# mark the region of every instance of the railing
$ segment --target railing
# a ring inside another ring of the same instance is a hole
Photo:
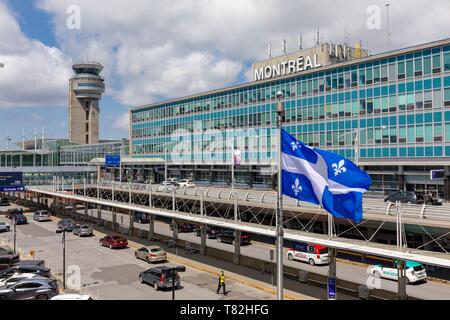
[[[74,191],[75,189],[90,188],[95,188],[110,189],[116,192],[123,190],[128,192],[151,193],[157,195],[163,195],[168,197],[179,196],[191,198],[197,200],[203,197],[204,201],[229,202],[236,201],[241,205],[257,207],[262,205],[275,208],[276,200],[276,193],[272,191],[244,190],[235,190],[234,192],[229,188],[200,187],[190,188],[182,188],[173,186],[169,186],[131,183],[125,183],[109,181],[100,181],[98,185],[92,181],[80,180],[76,180],[66,181],[62,180],[53,184],[52,189],[58,191]],[[442,206],[435,206],[411,204],[401,204],[401,213],[404,218],[409,219],[450,222],[450,207],[447,203]],[[383,200],[375,198],[365,198],[363,204],[363,211],[366,215],[392,217],[396,216],[397,205],[389,202],[385,203]],[[284,197],[283,200],[284,205],[287,210],[306,212],[316,214],[327,214],[320,206],[298,201],[289,197]]]

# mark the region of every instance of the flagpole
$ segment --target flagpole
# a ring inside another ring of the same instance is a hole
[[[282,191],[282,126],[284,111],[284,106],[282,100],[284,97],[284,91],[280,91],[275,94],[278,100],[276,112],[277,112],[277,136],[278,142],[277,144],[278,148],[277,152],[278,156],[278,184],[277,201],[276,224],[276,258],[277,270],[276,274],[277,278],[277,300],[283,300],[283,238],[284,234],[283,229],[283,219],[282,210],[283,206],[282,199],[283,194]]]

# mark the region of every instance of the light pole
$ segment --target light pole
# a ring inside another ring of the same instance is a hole
[[[172,299],[174,302],[175,298],[175,282],[177,275],[178,272],[185,272],[186,270],[187,269],[183,266],[178,266],[168,270],[169,273],[172,280]]]
[[[14,238],[13,242],[14,240],[13,246],[15,255],[16,253],[17,255],[16,248],[17,239],[17,235],[16,224],[17,226],[16,219],[16,215],[14,212],[13,217],[13,222]]]
[[[275,94],[278,100],[276,112],[277,113],[278,145],[278,184],[277,201],[276,224],[276,241],[277,285],[277,300],[283,300],[283,238],[284,234],[283,227],[283,216],[282,209],[283,205],[282,200],[283,193],[282,192],[282,125],[284,113],[284,106],[282,100],[284,97],[284,91],[279,91]]]
[[[61,233],[63,234],[62,238],[63,254],[63,289],[66,289],[66,255],[65,251],[66,245],[65,241],[66,239],[66,232],[67,232],[65,227],[62,228],[64,229],[57,229],[56,232],[57,234]]]

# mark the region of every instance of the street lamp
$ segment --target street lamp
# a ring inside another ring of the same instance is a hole
[[[277,271],[277,300],[283,300],[283,238],[284,234],[283,230],[282,201],[282,164],[282,127],[284,112],[284,105],[282,101],[284,97],[284,91],[279,91],[275,94],[278,101],[276,110],[277,116],[278,140],[278,184],[277,201],[276,224],[276,249]]]
[[[56,232],[58,234],[62,233],[63,234],[62,238],[63,254],[63,288],[66,289],[66,258],[65,249],[66,245],[65,244],[66,236],[66,232],[67,232],[65,227],[62,228],[64,229],[57,229]]]
[[[178,266],[176,267],[170,268],[168,271],[169,276],[172,278],[172,299],[174,302],[175,298],[175,281],[178,272],[185,272],[186,270],[185,266]]]

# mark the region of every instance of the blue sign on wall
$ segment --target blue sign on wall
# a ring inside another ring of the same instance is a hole
[[[23,183],[23,177],[22,172],[0,172],[0,192],[19,191],[24,191],[25,189]]]
[[[328,278],[328,299],[331,300],[336,300],[336,278]]]
[[[108,167],[119,167],[121,162],[121,158],[120,155],[106,155],[105,160],[105,166]]]

